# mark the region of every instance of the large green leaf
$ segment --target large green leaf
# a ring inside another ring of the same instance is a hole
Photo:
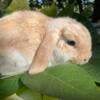
[[[19,76],[12,76],[14,77],[10,77],[5,79],[0,79],[0,99],[3,98],[4,98],[11,95],[12,94],[16,92],[19,87],[18,80],[19,80]]]
[[[26,74],[24,74],[21,78],[22,83],[26,86],[34,91],[38,91],[39,92],[47,95],[54,96],[61,98],[64,100],[68,99],[73,100],[94,100],[98,98],[100,98],[100,90],[99,92],[97,88],[96,90],[96,86],[92,78],[85,70],[80,67],[76,65],[68,64],[70,65],[60,65],[56,67],[50,68],[46,71],[40,74],[31,76]]]

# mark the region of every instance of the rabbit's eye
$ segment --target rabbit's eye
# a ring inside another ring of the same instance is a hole
[[[71,46],[75,46],[75,41],[73,40],[67,40],[66,43]]]

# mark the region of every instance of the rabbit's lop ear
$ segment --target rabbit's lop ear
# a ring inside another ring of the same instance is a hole
[[[43,72],[46,68],[49,62],[49,60],[50,60],[55,46],[58,40],[59,36],[59,34],[60,32],[56,30],[56,33],[55,31],[53,32],[47,32],[44,37],[44,38],[37,51],[33,61],[32,62],[31,68],[29,70],[29,74],[35,74],[41,72]]]

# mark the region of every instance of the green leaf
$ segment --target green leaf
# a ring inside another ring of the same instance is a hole
[[[40,11],[45,14],[49,16],[55,17],[57,13],[57,8],[55,4],[53,4],[50,6],[41,8]]]
[[[7,9],[7,13],[8,13],[19,10],[26,10],[27,9],[28,11],[29,7],[28,4],[28,0],[13,0],[9,7]]]
[[[43,98],[43,100],[62,100],[57,98],[56,98],[44,95]]]
[[[14,94],[10,96],[3,100],[25,100],[21,98],[18,96],[18,95]]]
[[[22,91],[18,93],[17,93],[19,97],[23,99],[24,100],[42,100],[42,95],[40,93],[34,92],[31,90],[25,87],[24,87]]]
[[[11,95],[16,92],[19,87],[18,80],[19,80],[19,76],[12,76],[14,77],[10,77],[5,79],[0,79],[0,99],[3,98],[4,98]]]
[[[80,67],[76,65],[68,64],[70,65],[61,65],[51,68],[50,68],[46,71],[40,74],[31,76],[26,74],[24,74],[21,78],[21,80],[25,86],[26,86],[34,91],[37,91],[44,94],[51,96],[62,98],[64,100],[68,99],[73,100],[77,99],[78,100],[92,100],[92,99],[94,100],[98,98],[99,97],[100,99],[100,90],[98,93],[98,89],[97,91],[96,86],[92,78],[85,70]]]

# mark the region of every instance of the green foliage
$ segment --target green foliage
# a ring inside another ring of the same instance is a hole
[[[63,9],[63,10],[59,12],[59,16],[71,16],[74,12],[74,4],[67,4]]]
[[[8,8],[7,11],[8,13],[19,10],[28,10],[29,8],[28,4],[28,0],[13,0],[11,4]]]
[[[33,91],[25,87],[22,89],[20,89],[22,90],[17,92],[19,93],[17,93],[19,97],[24,99],[25,100],[34,100],[32,99],[37,100],[41,100],[42,99],[42,95],[39,93]]]
[[[44,7],[40,9],[40,11],[49,16],[55,17],[57,13],[57,8],[55,4],[52,4],[52,5],[48,7]]]
[[[12,94],[16,92],[19,87],[19,82],[18,84],[19,80],[19,76],[13,76],[13,77],[5,79],[0,79],[0,99],[3,98],[4,98],[11,95]]]
[[[83,14],[86,18],[90,18],[91,14],[92,16],[92,12],[91,8],[92,10],[91,6],[86,8],[85,8],[83,12],[82,11],[82,16]]]

